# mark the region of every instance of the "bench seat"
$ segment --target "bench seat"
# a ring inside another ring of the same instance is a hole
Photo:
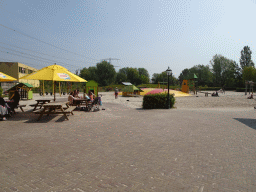
[[[63,111],[66,113],[71,113],[73,116],[73,110],[76,109],[76,106],[71,106]]]
[[[32,111],[36,114],[40,114],[44,109],[43,108],[38,110]]]
[[[23,107],[26,107],[26,105],[17,105],[16,109],[17,108],[20,108],[22,112],[24,112]],[[14,113],[16,113],[15,109],[14,108]]]

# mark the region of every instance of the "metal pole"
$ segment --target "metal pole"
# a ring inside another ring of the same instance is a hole
[[[59,92],[61,98],[61,90],[60,81],[59,83]]]
[[[43,97],[44,95],[44,79],[43,81]]]
[[[167,109],[170,109],[170,102],[169,89],[169,73],[168,75],[168,91],[167,104]]]

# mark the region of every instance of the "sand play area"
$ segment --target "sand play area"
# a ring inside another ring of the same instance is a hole
[[[210,96],[206,97],[204,93],[199,93],[195,96],[192,92],[189,96],[179,96],[178,91],[173,91],[175,95],[176,102],[174,106],[178,109],[181,108],[191,108],[195,109],[206,108],[248,108],[256,106],[256,102],[255,99],[246,99],[250,95],[245,95],[245,93],[241,92],[228,91],[224,94],[219,93],[219,97],[214,97]],[[99,92],[100,95],[102,95],[102,101],[103,105],[100,108],[104,108],[104,103],[116,103],[124,105],[130,108],[142,108],[143,96],[133,97],[124,97],[120,95],[115,100],[114,92]],[[21,100],[19,104],[27,104],[27,106],[23,109],[28,110],[32,109],[28,104],[34,104],[36,99],[53,99],[53,96],[39,96],[38,94],[34,94],[33,100]],[[58,93],[56,96],[56,101],[63,101],[67,100],[67,95],[60,97]],[[80,96],[84,96],[81,93]]]
[[[256,104],[255,99],[248,99],[246,98],[250,95],[249,94],[245,95],[246,94],[242,92],[226,91],[225,94],[220,93],[218,97],[213,97],[210,95],[206,98],[204,93],[198,93],[195,96],[192,92],[189,97],[185,92],[186,96],[186,97],[177,95],[179,94],[182,95],[176,91],[172,91],[175,93],[175,97],[176,101],[175,106],[177,108],[243,108],[252,107],[256,106]],[[141,108],[143,99],[143,96],[135,97],[121,97],[123,96],[119,95],[118,99],[115,99],[114,94],[114,92],[102,92],[101,94],[103,95],[102,99],[103,103],[106,102],[120,103],[128,106],[131,108]],[[210,93],[214,91],[209,91]],[[170,93],[172,93],[171,90]]]

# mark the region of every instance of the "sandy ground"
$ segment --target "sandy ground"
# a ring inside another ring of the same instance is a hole
[[[246,95],[240,92],[226,91],[226,93],[224,94],[219,93],[219,97],[213,97],[211,96],[205,97],[204,93],[198,93],[197,95],[193,95],[189,97],[176,97],[176,101],[175,106],[177,108],[245,108],[252,107],[256,106],[255,99],[246,99],[250,95]],[[118,103],[126,106],[130,108],[142,108],[143,96],[137,97],[125,97],[119,96],[116,100],[113,92],[99,92],[100,95],[102,95],[102,104],[103,102],[102,108],[104,108],[104,103]],[[35,99],[53,99],[53,96],[39,96],[38,94],[34,94],[33,100],[21,100],[19,104],[27,104],[27,107],[23,108],[26,110],[33,109],[28,105],[36,103]],[[67,101],[67,95],[60,97],[58,93],[55,101]],[[80,94],[81,97],[84,94]]]
[[[219,97],[214,97],[210,96],[206,97],[204,93],[198,93],[197,95],[193,95],[189,97],[175,97],[176,101],[175,106],[177,108],[243,108],[252,107],[256,106],[256,104],[255,99],[248,99],[246,98],[250,95],[244,95],[246,94],[240,92],[226,91],[226,93],[224,94],[219,93]],[[143,97],[125,97],[119,96],[118,99],[114,99],[114,93],[112,92],[106,92],[101,94],[104,96],[102,98],[103,102],[107,102],[120,103],[124,104],[132,108],[140,108],[142,105]]]

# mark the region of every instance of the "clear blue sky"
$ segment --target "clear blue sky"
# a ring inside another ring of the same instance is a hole
[[[252,51],[254,64],[256,56],[255,37],[256,0],[137,0],[48,0],[0,0],[0,61],[17,61],[39,69],[54,63],[60,64],[73,72],[84,67],[94,66],[104,58],[119,58],[119,61],[113,60],[112,65],[120,66],[117,70],[123,67],[129,67],[146,68],[151,76],[155,73],[160,73],[170,67],[173,71],[174,76],[178,77],[182,70],[198,64],[207,65],[215,54],[220,54],[239,63],[240,52],[244,46],[248,45]]]

